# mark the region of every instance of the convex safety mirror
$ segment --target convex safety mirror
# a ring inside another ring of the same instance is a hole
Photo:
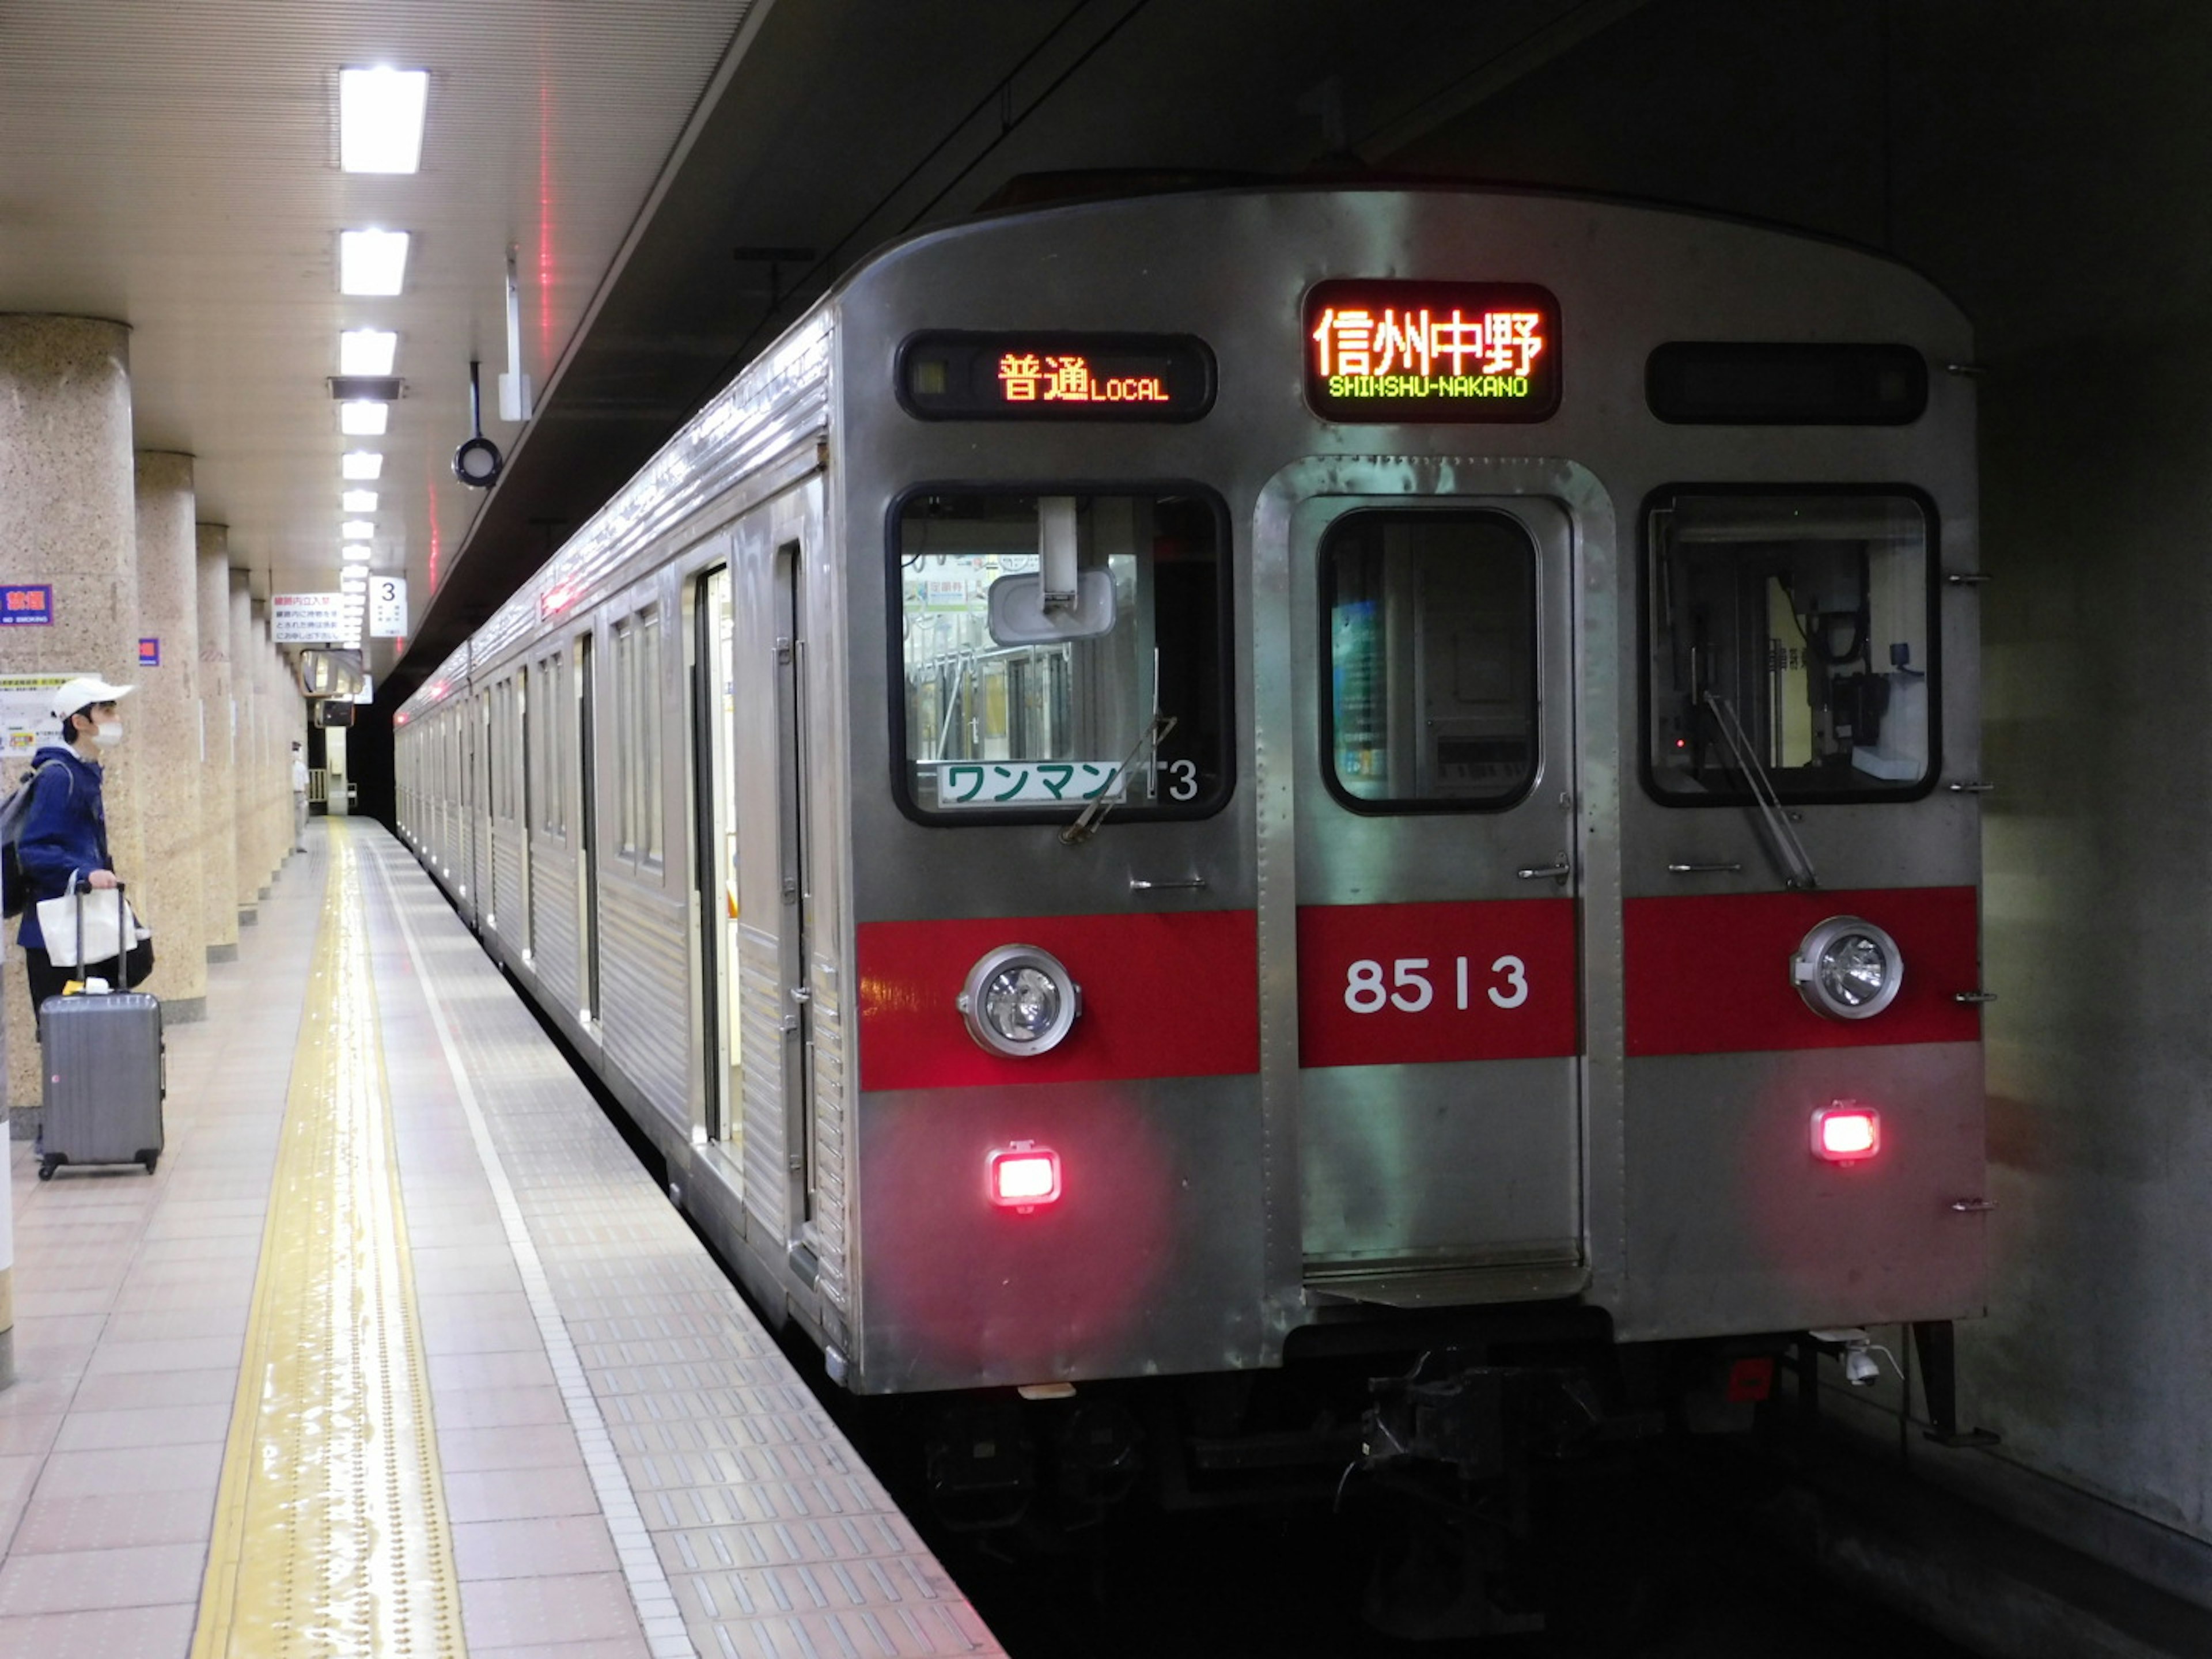
[[[1038,499],[1038,572],[1001,576],[990,586],[988,597],[988,627],[994,642],[1002,646],[1043,644],[1099,637],[1112,632],[1117,616],[1115,588],[1110,574],[1103,568],[1080,569],[1080,524],[1076,497],[1047,496]]]

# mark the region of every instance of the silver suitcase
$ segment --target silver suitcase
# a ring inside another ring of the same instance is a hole
[[[110,992],[48,998],[40,1008],[43,1073],[40,1180],[50,1180],[61,1164],[140,1164],[151,1174],[164,1146],[162,1103],[167,1087],[161,1003],[152,995],[132,992]],[[112,983],[124,982],[124,965],[118,959]]]

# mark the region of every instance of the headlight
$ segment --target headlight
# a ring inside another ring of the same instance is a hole
[[[1831,917],[1808,933],[1790,963],[1790,977],[1809,1007],[1825,1017],[1846,1020],[1868,1018],[1881,1012],[1895,1000],[1902,983],[1902,957],[1893,939],[1884,930],[1859,918]]]
[[[1081,1012],[1081,992],[1062,963],[1048,952],[1030,945],[1011,945],[990,951],[971,968],[957,1005],[975,1042],[993,1053],[1016,1057],[1033,1056],[1049,1051],[1065,1039]]]

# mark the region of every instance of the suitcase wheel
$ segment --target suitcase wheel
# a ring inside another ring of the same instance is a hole
[[[159,1151],[141,1151],[137,1161],[142,1164],[145,1170],[149,1176],[155,1173],[160,1156]]]
[[[38,1179],[43,1182],[51,1181],[57,1169],[63,1160],[58,1155],[49,1155],[41,1158],[38,1172]]]

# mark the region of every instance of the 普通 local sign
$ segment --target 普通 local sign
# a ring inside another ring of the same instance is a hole
[[[343,592],[326,592],[274,595],[270,602],[271,635],[276,644],[319,644],[340,642],[351,639],[355,631]]]

